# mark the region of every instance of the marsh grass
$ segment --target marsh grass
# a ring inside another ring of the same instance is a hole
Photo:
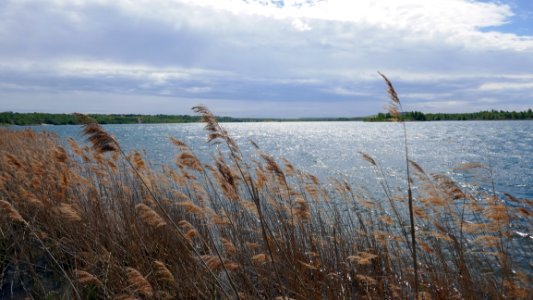
[[[174,138],[169,141],[176,146],[176,164],[154,171],[139,152],[124,153],[117,142],[98,125],[87,121],[85,131],[91,146],[78,145],[74,140],[69,140],[69,149],[64,148],[56,136],[45,132],[0,130],[0,298],[154,299],[411,299],[416,293],[420,299],[531,299],[531,273],[524,272],[516,262],[516,257],[530,257],[531,244],[516,242],[514,231],[519,226],[532,228],[532,201],[508,196],[502,200],[497,193],[464,189],[444,174],[428,174],[417,162],[406,161],[413,168],[409,183],[413,185],[412,199],[390,186],[379,164],[367,153],[363,157],[377,172],[386,199],[375,199],[380,193],[367,193],[341,179],[326,184],[287,161],[275,159],[254,143],[255,154],[245,158],[237,144],[205,107],[195,107],[206,123],[208,143],[215,145],[213,163],[201,162],[186,144]],[[477,164],[461,166],[464,172],[480,172],[490,179],[490,168]],[[409,201],[416,221],[416,236],[410,234]],[[417,252],[417,264],[413,266],[413,246]]]

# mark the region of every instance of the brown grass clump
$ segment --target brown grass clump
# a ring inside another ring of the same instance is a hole
[[[57,208],[56,206],[56,210],[61,217],[62,218],[66,221],[68,222],[72,222],[81,221],[82,219],[79,213],[72,204],[61,203]]]
[[[149,225],[155,228],[158,228],[167,225],[163,218],[152,209],[148,206],[142,203],[140,203],[135,206],[135,207],[139,212],[142,219],[145,222]]]
[[[0,130],[0,298],[24,298],[45,299],[52,294],[61,299],[414,299],[416,294],[421,299],[530,299],[532,274],[526,265],[533,248],[526,235],[533,226],[532,201],[490,191],[464,189],[449,176],[428,174],[415,162],[407,161],[413,169],[412,211],[416,221],[415,244],[411,240],[408,196],[389,183],[379,161],[364,153],[362,157],[376,172],[382,191],[365,191],[365,187],[352,186],[342,178],[326,184],[283,159],[278,159],[255,147],[254,159],[243,155],[236,143],[205,107],[195,108],[207,122],[208,142],[220,144],[212,162],[201,162],[187,145],[177,139],[170,139],[179,151],[175,165],[156,170],[138,154],[124,154],[118,143],[100,127],[93,124],[84,128],[91,148],[70,140],[68,150],[56,136],[44,132]],[[487,167],[472,164],[460,167],[485,172]],[[413,253],[417,253],[416,273],[413,264]]]
[[[74,270],[74,275],[79,283],[83,285],[90,285],[101,286],[103,285],[101,281],[95,276],[86,271],[80,270]]]
[[[18,211],[12,206],[12,204],[4,200],[0,200],[0,206],[5,214],[7,215],[12,222],[16,222],[25,223],[25,221]]]
[[[167,283],[171,285],[175,285],[176,284],[176,280],[173,274],[172,273],[163,262],[159,261],[154,261],[153,263],[155,271],[155,275],[156,275],[158,280]]]
[[[86,116],[78,115],[84,124],[82,132],[83,134],[92,145],[95,150],[99,153],[114,152],[119,150],[118,144],[114,138],[110,135],[97,123]]]
[[[129,283],[134,292],[149,298],[153,296],[153,289],[151,285],[145,277],[137,270],[133,268],[129,267],[126,270],[128,283]]]

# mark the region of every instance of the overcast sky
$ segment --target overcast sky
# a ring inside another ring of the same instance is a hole
[[[190,114],[192,105],[206,104],[218,115],[257,117],[293,117],[362,116],[382,111],[387,101],[384,84],[376,71],[384,72],[394,83],[406,110],[418,110],[426,112],[470,112],[488,109],[521,110],[533,107],[533,0],[492,1],[456,0],[106,0],[0,0],[0,111],[171,114]]]

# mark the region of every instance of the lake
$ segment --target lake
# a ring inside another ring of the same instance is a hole
[[[360,152],[367,153],[380,163],[392,186],[402,187],[405,183],[405,163],[402,125],[397,123],[337,122],[267,122],[263,123],[222,123],[223,127],[233,136],[246,154],[255,155],[249,140],[256,142],[263,150],[277,158],[285,157],[297,167],[316,175],[323,180],[344,176],[355,186],[377,187],[377,177],[370,165],[361,158]],[[498,192],[506,192],[520,198],[533,198],[533,121],[476,121],[460,122],[448,121],[444,122],[406,122],[410,157],[424,168],[427,173],[446,173],[458,181],[464,188],[480,188],[475,185],[480,182],[483,188],[490,188],[484,178],[474,177],[454,169],[458,164],[470,162],[484,163],[491,171]],[[104,126],[119,142],[126,151],[142,150],[154,168],[164,164],[172,164],[178,152],[167,137],[171,136],[186,142],[202,160],[210,162],[216,146],[206,144],[206,135],[201,123],[187,124],[160,124],[108,125]],[[82,142],[80,126],[33,126],[34,129],[52,131],[63,137],[72,137]]]

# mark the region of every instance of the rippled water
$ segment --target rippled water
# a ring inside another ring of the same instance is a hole
[[[236,140],[245,152],[252,153],[252,148],[248,140],[254,140],[262,149],[276,157],[285,157],[299,168],[310,172],[325,180],[330,177],[346,176],[354,185],[369,186],[376,185],[376,177],[368,163],[362,160],[359,152],[364,152],[372,156],[381,163],[387,175],[400,186],[404,177],[405,167],[402,124],[394,123],[339,122],[274,122],[272,123],[226,123],[222,124]],[[417,162],[429,173],[447,173],[465,185],[475,183],[476,179],[470,178],[453,169],[457,164],[468,162],[481,162],[490,167],[498,191],[510,193],[517,197],[533,198],[533,121],[470,121],[468,122],[407,122],[408,144],[411,158]],[[154,124],[152,125],[106,125],[105,128],[116,137],[126,151],[137,149],[146,151],[146,156],[153,165],[172,164],[177,151],[167,138],[173,136],[189,144],[203,160],[209,161],[214,152],[214,146],[206,145],[206,135],[201,124]],[[63,137],[73,137],[81,140],[79,126],[39,126],[35,128],[56,132]]]

